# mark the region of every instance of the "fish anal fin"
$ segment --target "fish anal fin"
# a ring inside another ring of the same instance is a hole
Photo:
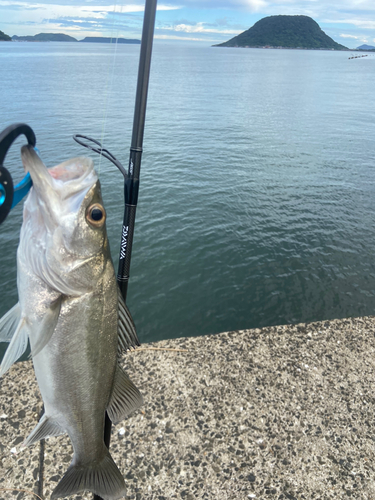
[[[4,375],[12,365],[14,363],[19,359],[26,350],[28,345],[28,332],[25,320],[21,318],[15,331],[8,347],[3,358],[0,369],[0,377]]]
[[[125,482],[119,470],[106,449],[104,458],[99,462],[77,465],[73,462],[51,495],[51,500],[59,498],[62,498],[81,493],[85,491],[89,491],[99,496],[105,500],[117,500],[125,496]]]
[[[118,348],[119,352],[130,350],[130,349],[140,345],[140,343],[136,331],[135,325],[130,312],[126,305],[121,293],[118,288]]]
[[[0,320],[0,342],[10,342],[19,322],[21,318],[21,308],[19,303],[18,303],[10,309]]]
[[[42,439],[49,437],[53,437],[61,435],[65,433],[64,429],[55,421],[45,415],[43,416],[37,425],[22,444],[21,448],[27,447]]]
[[[139,408],[143,403],[143,398],[139,391],[126,374],[118,365],[116,370],[114,383],[110,401],[107,411],[109,417],[113,423],[118,423],[133,411]]]

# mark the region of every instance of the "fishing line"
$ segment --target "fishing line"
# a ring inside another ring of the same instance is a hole
[[[117,5],[116,1],[114,5],[113,16],[113,20],[111,28],[111,39],[110,43],[112,44],[112,40],[115,38],[116,39],[112,61],[112,67],[111,80],[110,77],[110,67],[107,74],[104,109],[103,110],[102,119],[101,144],[104,150],[104,141],[106,130],[107,120],[108,116],[109,100],[109,96],[112,95],[113,84],[117,51],[118,42],[119,28],[117,24],[117,30],[115,30],[116,18],[116,11]],[[100,153],[98,172],[98,176],[100,176],[101,170],[102,153]],[[123,9],[123,5],[120,5],[120,15]],[[116,31],[116,37],[113,37],[114,31]]]

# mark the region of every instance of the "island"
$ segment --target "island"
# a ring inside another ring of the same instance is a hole
[[[298,15],[293,16],[287,15],[276,15],[264,18],[255,23],[253,27],[238,35],[226,42],[213,46],[216,47],[235,47],[258,48],[272,48],[305,49],[348,50],[348,48],[337,43],[331,38],[319,27],[318,23],[308,16]]]
[[[375,47],[374,46],[366,45],[368,44],[364,44],[360,46],[355,50],[366,51],[375,51]]]
[[[136,44],[140,44],[141,40],[133,39],[102,37],[86,37],[82,40],[78,40],[71,36],[65,34],[59,33],[42,33],[32,36],[19,36],[15,35],[8,39],[18,42],[75,42],[98,43],[107,43]],[[0,38],[1,41],[1,35]]]
[[[12,40],[10,36],[7,35],[1,31],[0,32],[0,41],[10,41]]]
[[[77,42],[76,38],[60,33],[42,33],[32,36],[18,36],[16,35],[12,36],[12,40],[15,41],[39,42],[48,42],[52,41],[57,42]]]

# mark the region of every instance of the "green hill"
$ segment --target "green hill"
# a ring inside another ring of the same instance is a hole
[[[365,44],[360,46],[355,50],[370,51],[371,51],[375,50],[375,47],[374,46],[370,46],[370,45]]]
[[[295,16],[278,15],[264,18],[255,23],[253,27],[224,43],[216,45],[214,47],[253,47],[257,48],[262,47],[299,48],[308,49],[324,49],[347,50],[347,48],[337,43],[322,31],[318,24],[310,17],[301,15]]]
[[[59,33],[58,34],[54,33],[42,33],[32,36],[19,36],[15,35],[11,38],[15,41],[20,41],[41,42],[78,42],[75,38],[68,35],[63,34]]]
[[[0,41],[10,41],[12,40],[10,36],[7,35],[1,31],[0,32]]]

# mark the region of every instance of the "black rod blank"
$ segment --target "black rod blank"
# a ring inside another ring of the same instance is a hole
[[[117,279],[124,299],[126,302],[127,289],[128,285],[136,209],[138,198],[140,173],[142,152],[148,89],[151,62],[152,48],[155,21],[157,0],[146,0],[140,57],[134,117],[132,138],[128,170],[128,174],[126,179],[124,188],[125,202],[125,209],[122,232],[118,273]]]

